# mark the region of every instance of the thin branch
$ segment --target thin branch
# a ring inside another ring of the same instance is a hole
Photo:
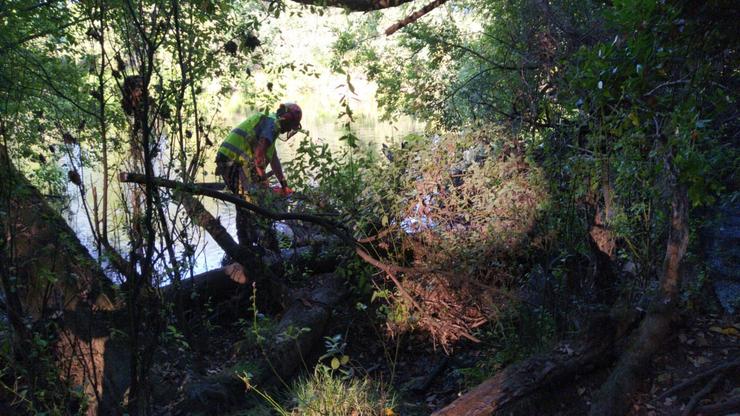
[[[419,10],[413,13],[389,27],[385,31],[385,36],[390,36],[400,29],[416,21],[436,8],[447,2],[447,0],[435,0],[423,7]]]
[[[675,81],[667,82],[661,84],[657,86],[643,96],[649,96],[651,95],[658,90],[665,87],[675,85],[681,84],[690,82],[687,80],[679,80]]]
[[[734,368],[740,366],[740,359],[727,363],[723,363],[705,371],[671,388],[657,397],[656,401],[660,401],[677,393],[684,390],[692,385],[700,382],[719,372],[723,372]]]
[[[705,396],[712,392],[724,375],[724,372],[720,372],[714,376],[712,380],[702,389],[693,396],[692,397],[686,407],[685,411],[683,412],[683,416],[691,416],[699,403]]]
[[[45,36],[51,35],[59,32],[70,27],[71,26],[91,20],[91,17],[80,18],[80,19],[69,22],[59,26],[55,26],[53,29],[37,33],[31,34],[12,43],[6,44],[0,49],[0,54],[5,52],[11,49],[19,47],[25,43],[38,38]]]
[[[361,11],[363,12],[396,7],[402,4],[409,2],[413,0],[291,0],[297,3],[320,7],[338,7],[353,11]]]
[[[525,70],[523,69],[531,70],[538,69],[539,65],[519,65],[521,66],[503,64],[494,61],[480,53],[466,46],[446,41],[441,38],[435,38],[437,37],[429,39],[429,40],[451,48],[456,48],[468,53],[491,66],[491,67],[495,69],[516,71]],[[410,31],[410,35],[416,38],[420,38],[420,36]]]

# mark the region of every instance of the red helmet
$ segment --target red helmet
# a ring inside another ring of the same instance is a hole
[[[293,103],[282,103],[278,109],[276,115],[282,120],[286,121],[288,123],[285,127],[289,130],[297,130],[301,128],[302,110],[297,104]]]

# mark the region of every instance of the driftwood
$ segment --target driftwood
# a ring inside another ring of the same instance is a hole
[[[537,392],[548,389],[570,380],[577,375],[584,374],[611,363],[615,357],[616,344],[628,334],[638,318],[637,314],[629,313],[623,317],[614,319],[606,317],[596,320],[584,334],[585,341],[575,341],[562,344],[549,353],[532,357],[522,362],[509,366],[459,398],[444,408],[434,413],[433,416],[477,416],[490,415],[500,412],[505,412]]]

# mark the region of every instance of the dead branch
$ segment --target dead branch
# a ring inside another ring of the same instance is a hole
[[[222,225],[219,220],[213,217],[198,200],[186,193],[182,192],[176,192],[176,198],[182,202],[187,213],[193,221],[204,229],[212,236],[214,240],[230,257],[243,265],[249,264],[257,258],[256,253],[245,246],[239,245]]]
[[[690,416],[694,414],[694,410],[698,404],[707,394],[711,393],[724,375],[724,372],[720,372],[714,376],[712,380],[702,389],[693,396],[692,397],[687,405],[685,410],[682,415],[685,416]]]
[[[656,398],[657,401],[661,401],[666,398],[676,394],[695,384],[703,381],[713,375],[719,372],[724,372],[733,368],[740,366],[740,359],[727,363],[721,364],[698,374],[691,378],[669,389]]]
[[[383,238],[388,235],[393,231],[395,230],[395,227],[390,227],[383,230],[372,236],[366,237],[367,238],[358,239],[357,242],[365,244],[365,243],[369,243]]]
[[[307,222],[319,225],[338,237],[344,242],[355,247],[359,256],[372,265],[384,271],[413,273],[428,272],[432,270],[404,267],[384,263],[374,258],[346,231],[342,225],[318,215],[286,213],[274,212],[246,201],[235,195],[218,191],[191,183],[185,183],[156,177],[151,179],[153,185],[173,189],[181,193],[206,196],[223,201],[232,203],[238,207],[249,210],[270,219],[278,221],[295,220]],[[120,182],[146,184],[146,176],[142,174],[121,172],[119,178]],[[209,218],[206,223],[216,226]],[[223,240],[229,245],[228,240]]]
[[[400,29],[414,22],[420,18],[427,14],[436,8],[447,2],[447,0],[434,0],[419,10],[411,14],[405,18],[399,21],[386,29],[385,34],[386,36],[390,36]]]
[[[740,411],[740,394],[739,396],[735,396],[723,402],[718,403],[704,406],[700,407],[696,410],[696,413],[706,416],[721,415],[726,415],[735,412]]]
[[[334,222],[318,215],[286,213],[277,213],[248,202],[235,195],[214,190],[208,187],[190,183],[185,183],[162,178],[155,177],[151,179],[153,185],[188,193],[194,195],[200,195],[209,197],[231,203],[261,215],[267,218],[278,221],[293,220],[308,222],[323,226],[343,238],[348,238],[353,242],[355,241],[342,230],[342,225]],[[129,183],[146,184],[147,180],[146,175],[127,172],[120,172],[119,177],[120,182]]]
[[[340,7],[352,11],[363,11],[363,12],[388,8],[396,7],[402,4],[412,1],[413,0],[291,0],[297,3],[308,5],[323,7],[323,6],[332,7]]]

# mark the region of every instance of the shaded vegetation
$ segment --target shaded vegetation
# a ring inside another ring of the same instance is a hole
[[[193,2],[148,0],[67,3],[14,0],[0,5],[0,218],[4,236],[0,246],[0,414],[165,414],[181,412],[264,414],[448,414],[478,406],[472,413],[625,414],[647,404],[675,411],[646,386],[650,360],[692,323],[712,320],[724,358],[737,349],[737,264],[735,224],[739,192],[737,7],[730,1],[451,0],[424,4],[402,1]],[[186,194],[211,185],[211,161],[235,111],[264,111],[328,73],[344,80],[324,89],[342,91],[333,115],[325,107],[303,109],[332,120],[344,133],[330,143],[308,132],[286,144],[295,155],[284,167],[296,196],[271,201],[266,211],[302,215],[283,222],[279,253],[234,240],[222,223],[226,219]],[[360,128],[358,79],[375,84],[378,109],[388,121],[411,115],[427,127],[398,141],[363,136]],[[293,57],[289,44],[312,33],[300,22],[318,18],[334,31],[330,57],[317,57],[320,46]],[[691,414],[707,396],[722,404],[739,382],[724,362],[720,367],[710,390],[679,398]],[[227,252],[222,269],[195,273],[206,240]],[[82,211],[88,248],[75,239],[59,212]],[[457,396],[480,382],[482,386],[445,409]],[[571,409],[558,407],[560,389]]]

